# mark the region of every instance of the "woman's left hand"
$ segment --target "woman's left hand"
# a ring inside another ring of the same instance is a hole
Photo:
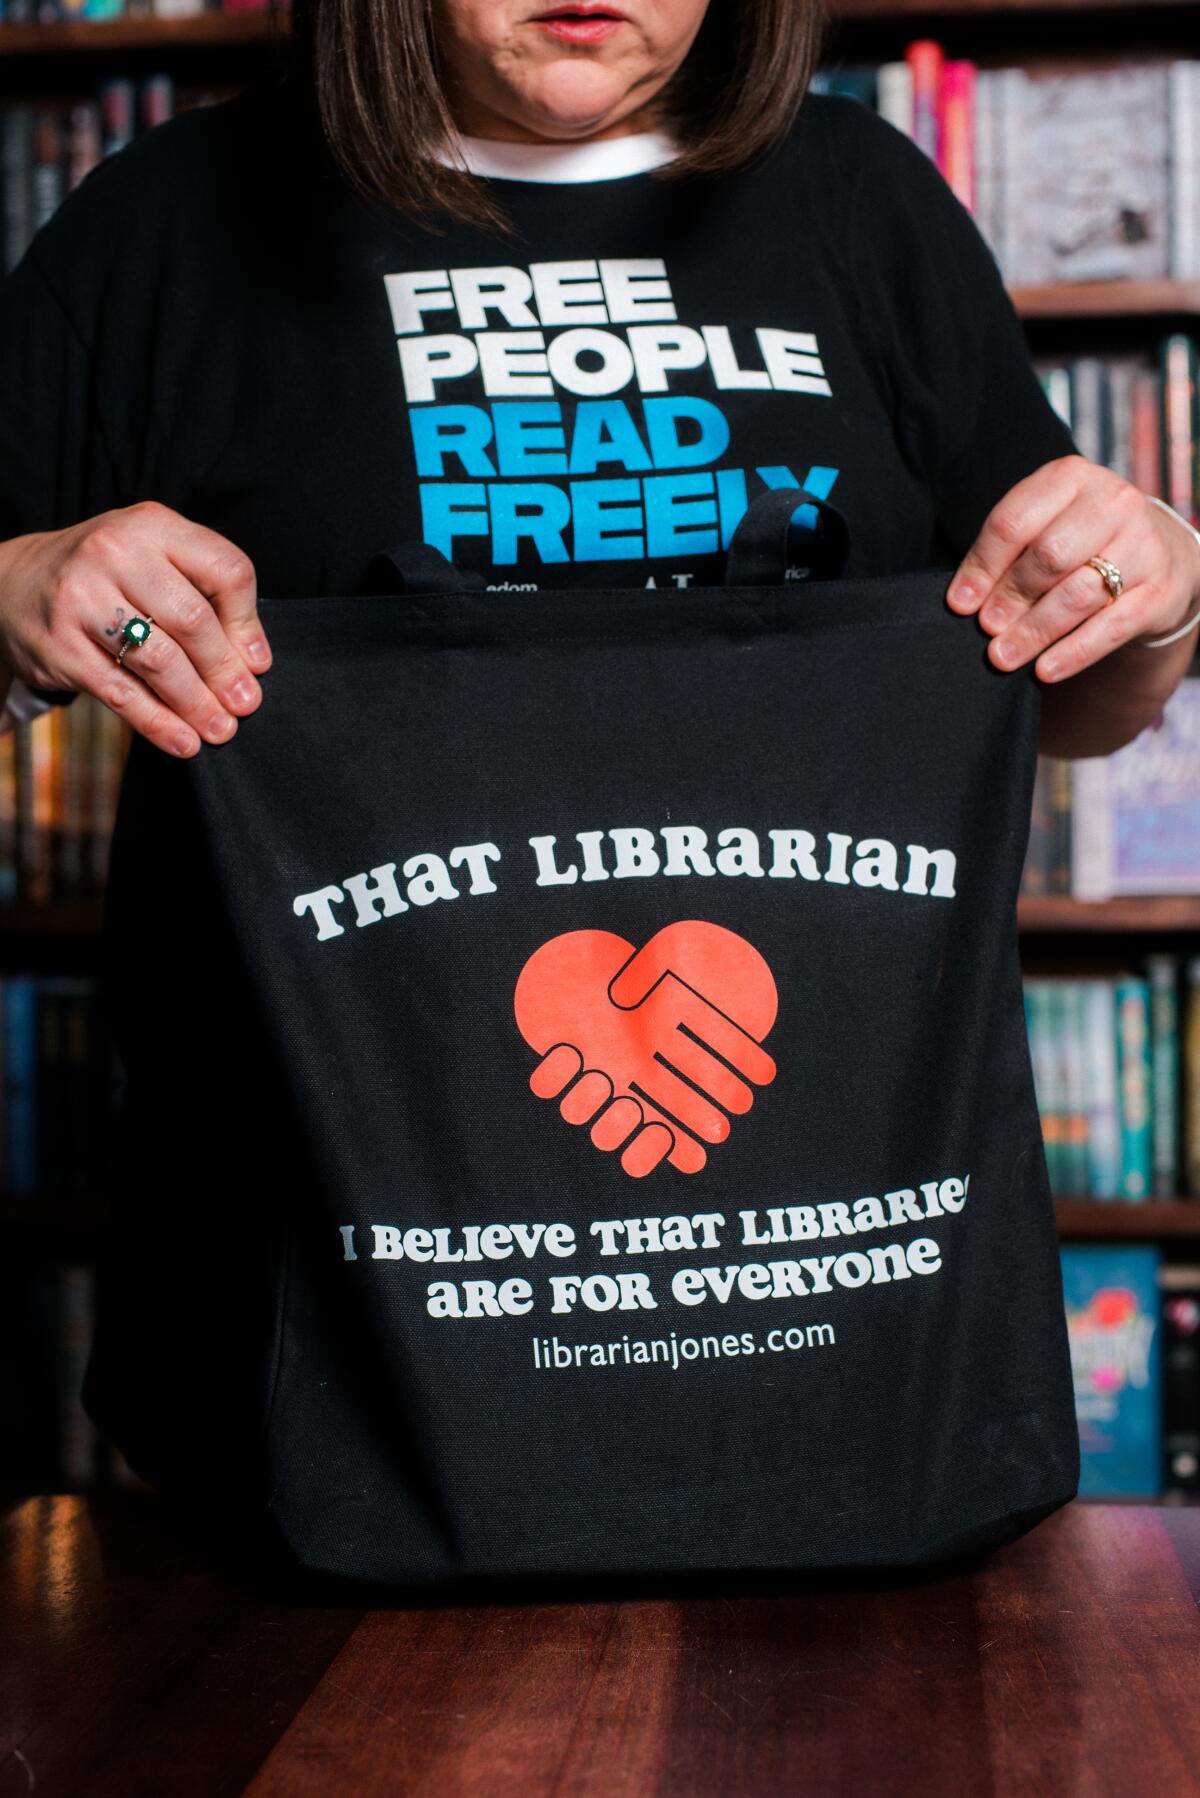
[[[1051,682],[1068,678],[1136,639],[1168,633],[1186,620],[1200,598],[1200,545],[1180,521],[1151,503],[1143,491],[1108,468],[1075,454],[1048,462],[1012,487],[993,508],[948,589],[947,601],[956,612],[975,615],[993,639],[987,653],[993,665],[1007,672],[1033,661],[1037,678]],[[1118,567],[1125,583],[1119,598],[1111,603],[1102,576],[1086,559],[1102,555]]]

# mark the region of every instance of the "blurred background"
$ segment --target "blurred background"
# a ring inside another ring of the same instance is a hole
[[[1020,915],[1030,1047],[1059,1225],[1087,1497],[1200,1502],[1200,679],[1185,680],[1158,724],[1111,758],[1041,763]],[[879,111],[923,148],[979,224],[1025,323],[1033,364],[1079,447],[1199,525],[1200,61],[1189,57],[1200,21],[1198,0],[908,4],[903,0],[830,0],[831,31],[816,85]],[[102,1227],[96,1144],[108,1143],[122,1076],[96,998],[101,896],[128,728],[86,693],[0,739],[0,1498],[137,1483],[83,1412],[78,1396],[96,1305],[96,1255]],[[0,264],[11,270],[39,227],[96,162],[176,111],[227,98],[280,56],[287,9],[261,0],[0,0]]]

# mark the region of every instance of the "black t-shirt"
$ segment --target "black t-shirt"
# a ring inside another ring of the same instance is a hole
[[[671,182],[651,172],[583,183],[490,182],[515,231],[423,226],[355,194],[321,141],[308,105],[265,83],[231,101],[175,117],[98,166],[63,203],[0,289],[0,537],[61,526],[150,497],[226,535],[253,559],[261,593],[282,597],[355,591],[375,551],[421,537],[496,584],[669,586],[720,580],[723,548],[747,501],[767,485],[802,484],[833,500],[850,522],[849,575],[887,573],[960,559],[992,506],[1021,476],[1076,447],[1042,390],[994,258],[969,214],[925,155],[893,126],[850,98],[808,94],[790,138],[772,155],[736,174]]]

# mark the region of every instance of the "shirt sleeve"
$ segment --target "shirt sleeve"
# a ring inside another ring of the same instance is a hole
[[[904,454],[934,497],[936,517],[930,560],[957,561],[971,546],[991,509],[1018,481],[1053,459],[1079,452],[1067,425],[1054,409],[1032,364],[1023,326],[993,253],[973,217],[929,157],[905,133],[863,105],[851,100],[865,117],[867,151],[861,163],[852,221],[859,306],[874,325],[885,366],[879,371],[890,387],[898,439]]]

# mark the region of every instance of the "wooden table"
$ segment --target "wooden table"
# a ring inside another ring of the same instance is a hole
[[[885,1798],[891,1794],[1001,1798],[1177,1798],[1200,1791],[1200,1510],[1072,1506],[971,1575],[880,1589],[722,1592],[684,1598],[371,1609],[255,1591],[149,1494],[103,1508],[76,1497],[36,1498],[0,1515],[0,1797],[220,1798],[221,1794],[540,1798],[730,1794],[730,1798]]]

